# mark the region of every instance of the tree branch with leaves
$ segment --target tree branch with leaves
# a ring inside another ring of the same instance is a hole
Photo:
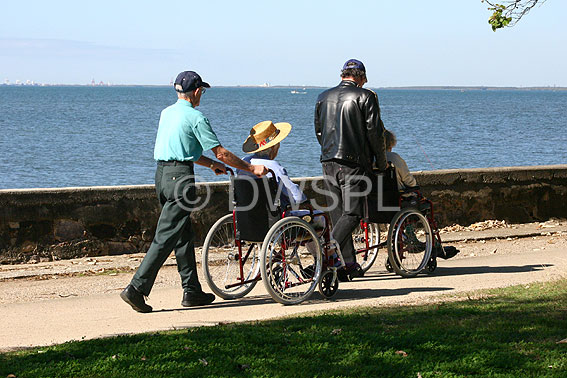
[[[486,0],[481,0],[481,2],[486,3],[491,7],[487,9],[493,12],[488,21],[494,31],[501,28],[514,26],[519,20],[538,4],[542,4],[547,0],[516,0],[506,1],[501,4]]]

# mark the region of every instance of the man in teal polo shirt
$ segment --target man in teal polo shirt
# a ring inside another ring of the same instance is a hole
[[[194,174],[194,163],[210,168],[217,174],[227,173],[225,165],[202,155],[204,150],[212,150],[218,159],[231,166],[261,176],[267,174],[265,166],[249,164],[222,147],[207,118],[199,111],[195,109],[200,103],[201,97],[210,86],[195,71],[184,71],[178,75],[174,85],[178,95],[178,101],[162,111],[159,123],[154,152],[154,157],[157,162],[155,180],[156,192],[162,208],[153,241],[145,257],[130,283],[120,295],[137,312],[152,312],[152,307],[145,303],[144,296],[148,296],[154,283],[159,270],[171,252],[175,250],[176,260],[184,291],[181,306],[198,306],[213,303],[215,295],[203,292],[197,276],[194,247],[194,236],[191,225],[190,214],[196,198]]]

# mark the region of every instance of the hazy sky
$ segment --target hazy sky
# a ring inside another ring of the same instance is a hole
[[[46,1],[3,1],[0,16],[0,81],[32,80],[45,83],[85,84],[93,79],[118,84],[167,84],[181,70],[194,69],[213,85],[261,84],[267,82],[273,85],[335,85],[344,60],[357,57],[366,64],[370,87],[428,85],[567,86],[567,0],[550,0],[536,8],[514,27],[492,32],[487,22],[490,13],[480,0],[326,1],[293,0],[279,1],[152,1],[148,0]]]

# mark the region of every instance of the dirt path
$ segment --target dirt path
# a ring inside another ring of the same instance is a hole
[[[161,270],[149,300],[155,311],[150,314],[137,314],[117,296],[129,281],[143,255],[135,255],[71,260],[30,265],[0,266],[0,317],[3,321],[0,340],[0,350],[43,345],[129,333],[145,332],[201,325],[212,325],[221,322],[263,319],[318,310],[352,306],[421,303],[429,301],[441,294],[449,295],[472,290],[551,280],[567,276],[567,222],[521,225],[483,230],[455,230],[442,234],[443,240],[452,240],[451,244],[462,251],[452,260],[439,260],[439,266],[433,274],[424,274],[412,279],[403,279],[384,270],[385,250],[381,251],[377,261],[365,277],[349,283],[341,283],[334,300],[325,300],[317,293],[304,303],[297,306],[283,306],[273,302],[260,282],[246,298],[233,301],[217,300],[209,307],[187,309],[179,306],[182,294],[174,259],[170,259]]]

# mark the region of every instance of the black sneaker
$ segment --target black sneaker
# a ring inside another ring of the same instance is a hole
[[[459,253],[460,252],[456,247],[452,246],[445,246],[447,247],[443,247],[445,257],[443,258],[445,259],[449,259],[453,257]]]
[[[361,267],[358,263],[354,262],[355,263],[347,264],[346,268],[348,276],[351,281],[355,278],[362,277],[364,276],[364,272]]]
[[[432,248],[432,255],[435,257],[437,257],[445,259],[445,253],[443,248],[439,243]]]
[[[120,297],[133,308],[136,312],[147,313],[152,312],[152,307],[145,303],[144,295],[136,290],[132,285],[129,285],[121,292]]]
[[[207,305],[211,303],[215,300],[215,295],[211,293],[199,292],[194,293],[185,291],[183,295],[183,299],[181,303],[183,307],[189,307]]]
[[[349,282],[350,280],[350,278],[345,268],[342,268],[337,270],[337,277],[340,282]]]

